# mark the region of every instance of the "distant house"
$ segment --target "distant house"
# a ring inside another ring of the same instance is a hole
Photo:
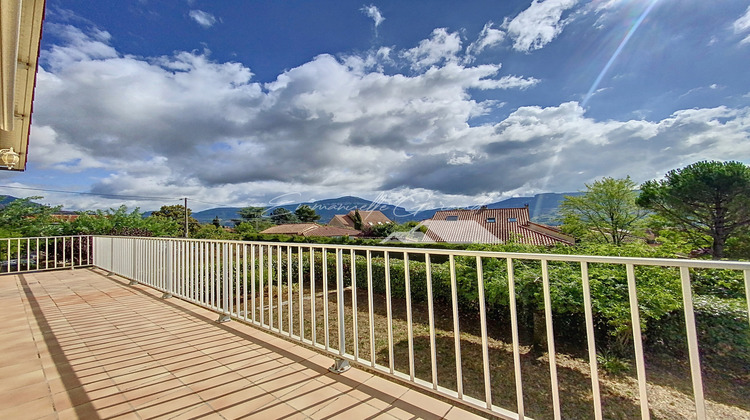
[[[498,244],[513,241],[524,244],[539,245],[553,245],[559,243],[573,245],[574,238],[561,233],[557,228],[531,222],[528,207],[518,208],[490,209],[484,207],[477,210],[449,210],[436,212],[432,219],[425,220],[416,228],[407,234],[393,235],[387,241],[412,242],[481,243]]]
[[[393,223],[390,219],[385,216],[381,211],[358,211],[362,220],[362,228],[384,224]],[[355,211],[350,211],[347,215],[336,215],[328,224],[329,226],[345,228],[355,228],[354,218],[355,216]]]
[[[300,236],[310,237],[314,236],[319,237],[331,237],[358,236],[361,232],[353,229],[319,225],[314,223],[302,223],[298,224],[284,224],[271,227],[260,232],[262,234],[274,234]]]

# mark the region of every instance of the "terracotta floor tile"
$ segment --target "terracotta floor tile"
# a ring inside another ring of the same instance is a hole
[[[334,358],[239,322],[216,324],[217,314],[179,299],[160,300],[161,293],[145,286],[127,286],[127,280],[115,276],[105,277],[106,272],[89,269],[26,274],[24,287],[19,277],[9,277],[13,282],[0,282],[0,327],[4,333],[0,351],[0,418],[29,418],[29,412],[40,418],[143,418],[162,417],[188,419],[281,418],[408,418],[446,415],[457,419],[470,414],[399,385],[355,368],[342,375],[329,373]],[[27,299],[26,293],[33,293],[34,301]],[[2,405],[3,401],[12,401],[12,405]]]
[[[30,385],[21,388],[17,388],[0,393],[0,411],[22,404],[42,398],[50,396],[50,391],[46,383],[42,382]]]
[[[310,381],[293,391],[278,398],[283,402],[308,415],[313,414],[328,404],[336,400],[342,394],[338,391],[333,389],[318,381]]]
[[[244,415],[243,415],[236,418],[243,419],[267,418],[270,419],[307,419],[308,416],[300,412],[287,404],[275,401],[267,405],[259,408],[258,409]]]
[[[264,377],[261,379],[253,382],[268,392],[278,397],[280,397],[298,389],[305,384],[311,381],[311,379],[297,368],[295,367],[285,367],[282,369],[278,370],[272,374]]]
[[[477,414],[472,413],[461,408],[453,406],[445,416],[444,419],[449,420],[478,420],[485,419],[489,416],[481,416]]]
[[[370,418],[381,413],[382,411],[370,405],[366,404],[346,395],[341,395],[310,416],[314,419],[359,419]]]
[[[14,406],[1,410],[0,411],[0,418],[7,419],[17,419],[28,418],[30,412],[35,416],[41,417],[49,415],[55,412],[51,396],[46,396],[41,398],[30,401],[20,404],[15,404]]]
[[[171,393],[160,398],[135,407],[139,415],[143,418],[150,418],[159,417],[170,418],[202,406],[206,403],[189,389],[184,389]]]

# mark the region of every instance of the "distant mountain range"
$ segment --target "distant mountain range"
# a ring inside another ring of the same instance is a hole
[[[419,221],[431,218],[437,211],[456,208],[435,208],[424,210],[411,210],[390,204],[375,202],[354,196],[345,196],[340,198],[301,203],[287,204],[267,209],[268,214],[276,207],[281,207],[294,212],[300,205],[307,205],[314,209],[321,216],[320,223],[328,223],[335,215],[347,213],[356,209],[365,211],[378,210],[397,223],[403,223],[409,221]],[[493,203],[487,204],[487,208],[516,208],[528,205],[532,220],[536,222],[554,225],[558,224],[558,208],[565,195],[577,195],[581,193],[544,193],[526,197],[515,197]],[[240,219],[238,212],[242,207],[222,207],[195,212],[191,215],[201,223],[211,223],[217,216],[224,225],[232,224],[232,219]],[[460,208],[472,208],[480,206],[468,206]]]
[[[375,202],[354,196],[347,196],[338,198],[322,200],[311,202],[288,204],[268,208],[267,214],[277,207],[284,207],[292,212],[302,205],[307,205],[314,209],[321,216],[320,223],[328,223],[335,215],[347,213],[356,209],[365,211],[378,210],[397,223],[403,223],[409,221],[421,221],[433,217],[436,211],[457,208],[435,208],[424,210],[411,210],[390,204]],[[528,205],[532,221],[552,225],[558,225],[558,208],[565,195],[581,195],[577,193],[546,193],[525,197],[515,197],[493,203],[487,204],[487,208],[516,208]],[[219,207],[192,213],[192,216],[201,223],[211,223],[217,216],[223,225],[233,225],[233,220],[240,219],[238,212],[242,207]],[[11,196],[0,196],[0,208],[18,198]],[[477,208],[480,206],[467,206],[462,208]],[[153,212],[145,212],[144,217],[149,215]],[[73,213],[68,211],[64,213]]]

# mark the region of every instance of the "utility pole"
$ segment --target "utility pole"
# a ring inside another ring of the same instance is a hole
[[[189,238],[189,233],[188,228],[189,230],[188,219],[188,207],[187,203],[188,199],[186,196],[184,199],[184,215],[185,213],[184,220],[184,234],[185,238]]]

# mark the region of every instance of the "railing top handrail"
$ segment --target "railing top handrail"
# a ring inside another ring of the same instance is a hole
[[[92,237],[96,235],[78,234],[80,235],[67,235],[45,236],[19,237],[4,237],[0,238],[0,241],[17,240],[26,240],[45,239],[68,238],[88,237]]]
[[[289,247],[298,248],[309,248],[335,250],[373,251],[383,253],[407,253],[411,255],[432,255],[459,256],[524,260],[539,260],[563,262],[597,263],[627,265],[679,267],[727,269],[740,270],[750,270],[750,262],[685,259],[628,257],[533,253],[523,253],[494,251],[460,250],[382,246],[334,244],[296,243],[261,241],[223,240],[182,238],[150,237],[133,237],[94,235],[96,237],[139,240],[191,242],[200,242]]]

